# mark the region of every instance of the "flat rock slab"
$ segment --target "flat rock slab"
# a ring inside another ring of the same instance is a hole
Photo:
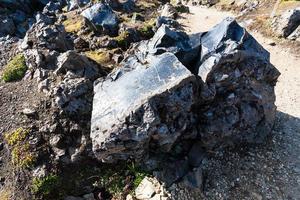
[[[135,57],[130,57],[122,68],[110,74],[108,78],[97,83],[94,88],[94,96],[92,118],[91,136],[93,143],[93,149],[97,158],[106,161],[117,159],[127,159],[131,157],[138,158],[144,155],[151,140],[162,149],[168,151],[179,136],[188,128],[192,118],[191,107],[195,100],[193,95],[195,79],[194,75],[182,65],[174,55],[170,53],[165,53],[161,55],[153,57],[149,57],[148,64],[140,64]]]

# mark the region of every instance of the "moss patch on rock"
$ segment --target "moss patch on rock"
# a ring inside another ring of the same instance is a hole
[[[74,14],[75,13],[70,13],[72,14],[67,15],[67,19],[63,22],[63,24],[65,28],[66,32],[71,33],[75,33],[75,34],[79,32],[79,31],[83,29],[82,28],[84,25],[84,18],[82,16]]]
[[[99,64],[103,66],[107,65],[108,64],[112,61],[111,57],[112,57],[111,53],[108,51],[89,51],[85,52],[85,55],[92,60],[93,60]]]
[[[27,68],[24,55],[23,54],[19,54],[15,56],[5,67],[2,74],[2,80],[6,82],[16,81],[22,79],[24,76],[27,70]]]

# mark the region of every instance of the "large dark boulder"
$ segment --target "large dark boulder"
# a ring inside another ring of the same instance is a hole
[[[88,8],[81,13],[81,15],[88,19],[91,24],[91,28],[103,32],[114,35],[115,34],[117,34],[119,21],[117,16],[112,9],[108,5],[100,3],[98,3],[89,8]]]
[[[190,71],[185,68],[173,54],[169,53],[165,53],[158,56],[150,57],[147,64],[140,63],[135,57],[130,57],[123,63],[123,67],[109,75],[105,80],[100,80],[94,87],[94,96],[91,126],[91,136],[93,143],[93,149],[96,157],[101,160],[108,162],[112,162],[118,160],[125,160],[130,158],[137,159],[144,159],[148,152],[151,145],[151,150],[156,150],[164,152],[168,152],[179,137],[183,136],[187,138],[195,137],[194,131],[192,130],[195,125],[195,117],[192,111],[192,107],[196,102],[196,78]]]
[[[111,162],[132,158],[137,160],[144,159],[151,151],[151,157],[160,153],[169,153],[172,148],[184,144],[185,148],[189,145],[191,150],[184,154],[189,158],[188,163],[194,167],[201,164],[202,159],[196,160],[194,154],[203,150],[252,143],[261,143],[270,134],[275,118],[276,109],[274,87],[280,73],[270,62],[269,54],[244,28],[240,27],[234,19],[227,18],[208,32],[189,36],[182,32],[175,31],[163,25],[150,41],[144,41],[134,47],[132,54],[123,61],[120,68],[105,79],[101,79],[96,85],[93,106],[91,137],[93,141],[93,150],[98,159]],[[196,148],[192,145],[196,143]]]
[[[271,131],[275,119],[276,107],[274,103],[275,99],[274,86],[280,73],[270,62],[269,54],[245,29],[241,27],[232,18],[228,18],[202,36],[201,40],[202,48],[198,73],[203,81],[202,96],[203,101],[198,112],[201,119],[199,125],[201,140],[206,147],[209,148],[247,143],[258,143],[263,142],[265,138]]]

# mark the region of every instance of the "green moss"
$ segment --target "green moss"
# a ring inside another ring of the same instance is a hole
[[[149,20],[143,23],[142,28],[141,26],[138,30],[139,32],[142,36],[143,37],[146,39],[148,39],[152,37],[153,37],[154,33],[153,31],[153,27],[154,27],[156,22],[155,19],[150,19],[152,20]]]
[[[128,166],[128,168],[130,172],[134,177],[133,182],[133,190],[137,188],[138,186],[147,175],[148,175],[150,174],[138,167],[136,167],[135,163],[130,163],[132,164]]]
[[[130,43],[128,40],[129,40],[129,37],[130,35],[128,31],[125,31],[123,32],[118,36],[113,39],[115,39],[117,43],[120,48],[125,49],[129,47]]]
[[[54,196],[59,196],[58,190],[56,189],[60,188],[62,182],[58,176],[53,174],[51,174],[43,178],[34,178],[32,182],[32,193],[42,198],[43,199],[50,199]]]
[[[84,22],[83,17],[82,17],[79,15],[74,15],[76,16],[71,16],[64,21],[63,24],[65,28],[66,32],[71,33],[78,33],[82,28],[84,24]]]
[[[93,60],[99,64],[104,66],[109,63],[111,62],[111,56],[109,52],[110,51],[88,51],[84,53],[86,54],[85,55],[89,58]]]
[[[30,146],[28,141],[26,141],[27,138],[30,132],[31,131],[26,129],[20,128],[19,128],[9,133],[4,134],[4,138],[6,142],[10,145],[11,149],[11,158],[12,162],[16,167],[20,168],[24,168],[31,167],[34,163],[36,159],[35,153],[31,152]]]
[[[24,129],[21,127],[15,130],[10,133],[8,133],[4,134],[4,138],[8,144],[12,146],[17,144],[23,141],[24,141],[24,139],[28,136],[30,131],[26,129]]]
[[[27,68],[24,55],[22,54],[17,54],[5,67],[2,75],[2,79],[6,82],[16,81],[22,79],[24,76],[27,70]]]
[[[180,6],[175,6],[176,11],[180,13],[189,13],[189,7],[182,5],[178,5]]]

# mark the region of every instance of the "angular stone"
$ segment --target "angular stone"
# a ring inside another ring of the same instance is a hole
[[[211,93],[210,101],[203,100],[203,104],[208,104],[200,108],[199,113],[201,120],[199,127],[202,143],[208,148],[212,148],[224,146],[232,146],[244,143],[259,143],[263,142],[265,137],[270,133],[274,123],[276,107],[274,104],[275,99],[274,86],[280,73],[270,62],[269,53],[244,29],[237,24],[235,20],[231,18],[227,18],[210,31],[203,35],[201,39],[202,43],[202,50],[198,74],[204,82],[202,93]]]
[[[152,180],[152,178],[145,177],[136,189],[135,192],[135,197],[138,199],[142,200],[149,199],[155,195],[155,191],[156,189],[154,183],[152,183],[156,180]]]
[[[138,62],[136,58],[131,57],[124,63],[123,67],[109,75],[107,79],[99,81],[94,88],[94,96],[92,118],[91,123],[91,136],[93,144],[93,150],[97,158],[104,161],[113,161],[131,158],[140,159],[147,154],[149,143],[155,144],[157,148],[165,152],[169,150],[180,135],[184,134],[186,130],[192,126],[194,114],[190,110],[196,100],[194,95],[195,89],[195,78],[178,60],[173,54],[166,53],[158,56],[150,57],[145,65]]]
[[[286,38],[287,37],[300,25],[300,7],[284,12],[275,22],[275,31],[281,36]]]
[[[23,49],[44,49],[55,50],[59,52],[63,52],[69,50],[73,48],[73,43],[68,38],[63,26],[62,25],[58,25],[48,24],[52,22],[51,21],[48,17],[41,15],[41,19],[37,19],[37,21],[27,32],[21,45],[22,50]]]
[[[189,36],[186,33],[172,30],[166,25],[162,25],[157,31],[153,37],[149,42],[145,42],[138,46],[136,53],[140,60],[144,59],[148,55],[159,55],[165,52],[169,52],[175,54],[181,63],[186,66],[190,71],[194,72],[194,63],[197,62],[197,58],[199,57],[201,44],[200,41],[202,33],[196,34]]]
[[[300,26],[299,24],[298,28],[293,31],[288,37],[288,39],[293,40],[300,41]]]
[[[85,5],[89,3],[91,1],[89,0],[67,0],[67,10],[70,11]]]
[[[72,71],[73,73],[78,75],[82,77],[83,76],[90,79],[94,79],[98,77],[99,75],[99,70],[97,66],[85,56],[77,53],[74,51],[67,51],[59,56],[57,60],[58,60],[57,64],[57,68],[55,72],[55,73],[60,74],[67,74],[68,71]]]
[[[113,34],[117,33],[118,29],[118,25],[119,21],[117,16],[112,10],[109,6],[101,3],[98,3],[85,10],[80,14],[83,16],[87,19],[93,24],[91,28],[96,28],[97,30],[106,32],[109,34]]]

